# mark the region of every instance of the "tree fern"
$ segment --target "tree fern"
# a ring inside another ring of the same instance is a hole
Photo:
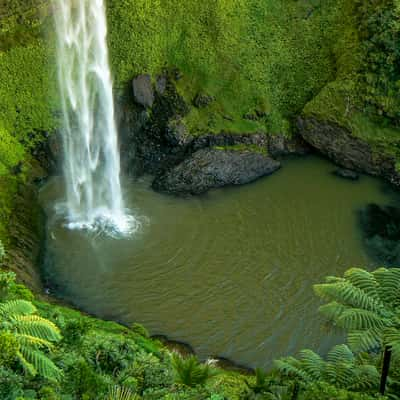
[[[2,322],[1,328],[13,334],[19,344],[19,349],[16,356],[27,373],[34,375],[38,374],[49,379],[56,379],[60,376],[60,371],[50,359],[43,353],[43,349],[51,350],[54,342],[60,341],[61,337],[60,332],[57,326],[48,320],[36,315],[37,309],[31,302],[23,300],[12,300],[0,304],[0,318]]]
[[[314,286],[316,294],[330,303],[320,307],[320,311],[335,325],[349,332],[349,345],[356,350],[370,350],[379,346],[383,347],[385,342],[385,333],[388,328],[400,329],[400,312],[398,306],[400,302],[400,269],[386,269],[382,268],[372,273],[356,268],[352,268],[345,273],[344,277],[334,281],[330,279],[327,283]]]
[[[311,350],[304,350],[300,352],[298,359],[293,357],[287,357],[275,361],[275,366],[281,375],[305,383],[318,382],[322,381],[340,388],[355,390],[361,390],[368,389],[372,387],[378,387],[379,381],[379,374],[374,366],[364,364],[363,360],[356,357],[347,345],[337,345],[328,354],[325,360]]]
[[[321,313],[325,315],[331,323],[347,331],[349,346],[356,351],[366,351],[380,349],[385,351],[384,363],[381,382],[381,394],[384,390],[392,351],[395,357],[400,357],[400,269],[396,268],[390,269],[380,268],[373,272],[369,272],[358,268],[352,268],[345,273],[343,278],[327,277],[326,283],[313,286],[316,294],[328,303],[320,307]]]
[[[31,302],[23,300],[13,300],[0,304],[0,317],[3,319],[11,318],[14,316],[29,315],[34,314],[37,310],[35,306]]]

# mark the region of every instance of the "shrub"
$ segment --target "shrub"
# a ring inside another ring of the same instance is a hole
[[[349,392],[344,389],[339,389],[335,387],[325,383],[315,383],[307,386],[303,392],[299,396],[298,400],[316,400],[314,399],[323,400],[367,400],[380,399],[384,400],[386,398],[375,395],[377,396],[360,393]]]
[[[195,356],[190,356],[186,358],[181,357],[179,354],[175,353],[172,357],[172,365],[174,369],[175,373],[175,379],[176,383],[177,383],[191,387],[194,387],[198,385],[203,386],[207,383],[207,381],[217,375],[217,371],[208,364],[201,364]]]
[[[400,86],[400,0],[363,0],[359,2],[358,12],[360,17],[360,31],[363,42],[363,48],[365,56],[362,70],[363,74],[363,96],[366,106],[366,111],[371,112],[378,116],[383,116],[387,118],[396,125],[400,127],[400,98],[399,94]]]
[[[11,367],[15,364],[16,360],[16,355],[19,350],[19,345],[17,340],[14,335],[9,332],[0,331],[0,365],[6,367]]]

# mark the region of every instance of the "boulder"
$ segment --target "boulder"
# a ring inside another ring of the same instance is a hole
[[[154,102],[154,92],[150,74],[142,74],[133,79],[132,85],[133,89],[134,98],[136,102],[146,108],[152,107]]]
[[[204,108],[206,107],[214,101],[215,101],[215,98],[212,96],[205,94],[200,93],[196,95],[193,101],[193,105],[198,108]]]
[[[359,179],[359,173],[358,175],[355,171],[343,168],[339,168],[334,171],[333,170],[333,174],[341,178],[347,179],[348,180],[352,180],[354,181]]]
[[[359,211],[359,219],[364,239],[364,243],[368,251],[375,260],[381,264],[387,266],[400,266],[400,208],[391,205],[385,206],[374,204],[370,204],[363,209]]]
[[[263,176],[271,174],[275,171],[280,168],[281,164],[277,161],[264,154],[245,151],[221,150],[206,148],[197,151],[178,165],[167,171],[157,176],[153,182],[153,188],[158,191],[179,195],[190,194],[200,194],[208,191],[209,189],[222,187],[228,185],[239,185],[251,182]]]

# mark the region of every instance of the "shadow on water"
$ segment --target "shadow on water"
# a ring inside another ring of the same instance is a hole
[[[394,196],[381,190],[381,182],[366,176],[355,182],[333,176],[334,165],[311,155],[305,158],[286,160],[278,173],[249,185],[212,191],[205,196],[182,199],[162,195],[149,190],[150,181],[144,178],[127,188],[126,202],[136,216],[144,218],[141,228],[134,236],[117,240],[103,235],[89,236],[81,232],[66,229],[55,213],[55,204],[62,199],[62,184],[55,178],[42,190],[41,199],[48,215],[47,238],[47,265],[45,273],[49,282],[57,288],[57,294],[88,312],[127,323],[140,322],[153,334],[165,334],[175,340],[190,343],[200,357],[216,355],[232,359],[241,364],[253,366],[268,366],[274,358],[294,353],[303,348],[324,352],[342,338],[323,329],[323,321],[317,311],[319,303],[312,290],[312,285],[322,281],[326,275],[342,274],[349,266],[375,267],[377,263],[365,250],[362,233],[359,227],[359,211],[369,203],[388,204]]]

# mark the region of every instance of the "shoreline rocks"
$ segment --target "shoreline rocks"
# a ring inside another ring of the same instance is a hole
[[[179,164],[166,172],[156,177],[152,186],[155,190],[175,195],[190,194],[195,195],[207,192],[209,189],[222,187],[228,185],[240,185],[249,183],[263,176],[270,175],[281,167],[280,162],[273,159],[267,155],[253,152],[229,150],[201,149],[196,152]]]
[[[339,168],[334,171],[333,172],[334,175],[341,178],[354,181],[359,180],[359,174],[352,170],[347,169],[343,168]]]
[[[361,172],[380,177],[388,181],[395,186],[400,187],[400,172],[396,170],[396,161],[395,157],[384,152],[383,149],[372,148],[370,144],[354,136],[345,128],[331,122],[323,122],[313,118],[309,118],[299,117],[297,123],[298,129],[301,136],[307,143],[341,167],[357,172]]]

